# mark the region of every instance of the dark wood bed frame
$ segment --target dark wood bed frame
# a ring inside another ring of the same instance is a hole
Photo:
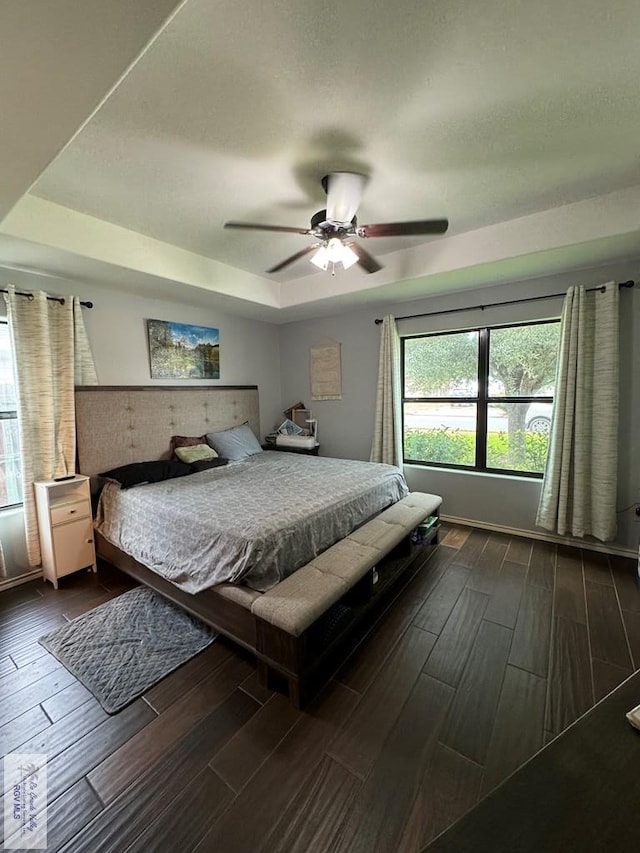
[[[378,575],[375,584],[372,571],[366,575],[298,637],[292,636],[253,614],[247,607],[220,594],[214,587],[194,595],[185,592],[147,568],[96,533],[96,549],[99,557],[180,606],[256,657],[260,679],[263,684],[286,693],[297,707],[304,707],[336,669],[347,646],[354,648],[388,607],[402,586],[401,579],[409,580],[425,561],[417,558],[437,542],[437,524],[422,545],[414,545],[407,536],[376,568]],[[94,417],[88,398],[100,399],[100,412],[110,411],[110,422],[104,425],[105,431],[115,432],[116,444],[119,430],[128,436],[136,427],[131,419],[141,392],[164,392],[170,392],[170,397],[157,395],[163,407],[156,420],[168,417],[170,430],[163,435],[161,447],[168,449],[171,434],[202,434],[202,424],[196,427],[189,413],[181,421],[178,412],[183,408],[166,402],[175,395],[186,400],[188,391],[205,390],[213,398],[221,391],[257,391],[256,386],[208,386],[204,389],[163,388],[156,386],[142,388],[97,386],[77,389],[79,472],[93,476],[100,470],[133,461],[143,461],[133,441],[130,454],[123,448],[118,459],[101,468],[90,461],[92,442],[100,438],[93,433],[101,428],[102,419]],[[103,395],[120,401],[123,414],[110,405],[103,406]],[[234,400],[234,415],[241,423],[245,418],[242,407]],[[143,420],[156,422],[146,411]]]

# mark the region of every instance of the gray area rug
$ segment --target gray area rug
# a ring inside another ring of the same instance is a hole
[[[92,693],[109,714],[116,713],[160,680],[212,643],[217,635],[206,626],[172,603],[147,588],[139,587],[125,593],[73,620],[70,624],[43,637],[38,641],[50,652]]]

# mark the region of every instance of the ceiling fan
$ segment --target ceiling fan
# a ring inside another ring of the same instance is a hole
[[[319,211],[311,219],[310,228],[304,228],[240,222],[226,222],[224,228],[253,229],[267,231],[293,233],[315,237],[317,241],[292,255],[266,272],[275,273],[314,251],[311,262],[323,270],[331,269],[333,276],[337,264],[341,264],[345,270],[357,262],[367,273],[375,273],[383,267],[353,239],[358,238],[443,234],[448,228],[448,219],[434,219],[380,224],[358,225],[356,216],[367,177],[361,174],[348,172],[333,172],[322,178],[322,185],[327,195],[326,210]]]

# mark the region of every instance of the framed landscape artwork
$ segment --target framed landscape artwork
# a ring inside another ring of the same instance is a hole
[[[166,321],[147,319],[151,378],[168,379],[220,379],[219,354],[219,329]]]

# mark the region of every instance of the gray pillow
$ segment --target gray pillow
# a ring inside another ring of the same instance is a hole
[[[221,431],[206,434],[206,439],[209,444],[220,456],[232,461],[237,461],[263,451],[248,423],[244,424]]]

